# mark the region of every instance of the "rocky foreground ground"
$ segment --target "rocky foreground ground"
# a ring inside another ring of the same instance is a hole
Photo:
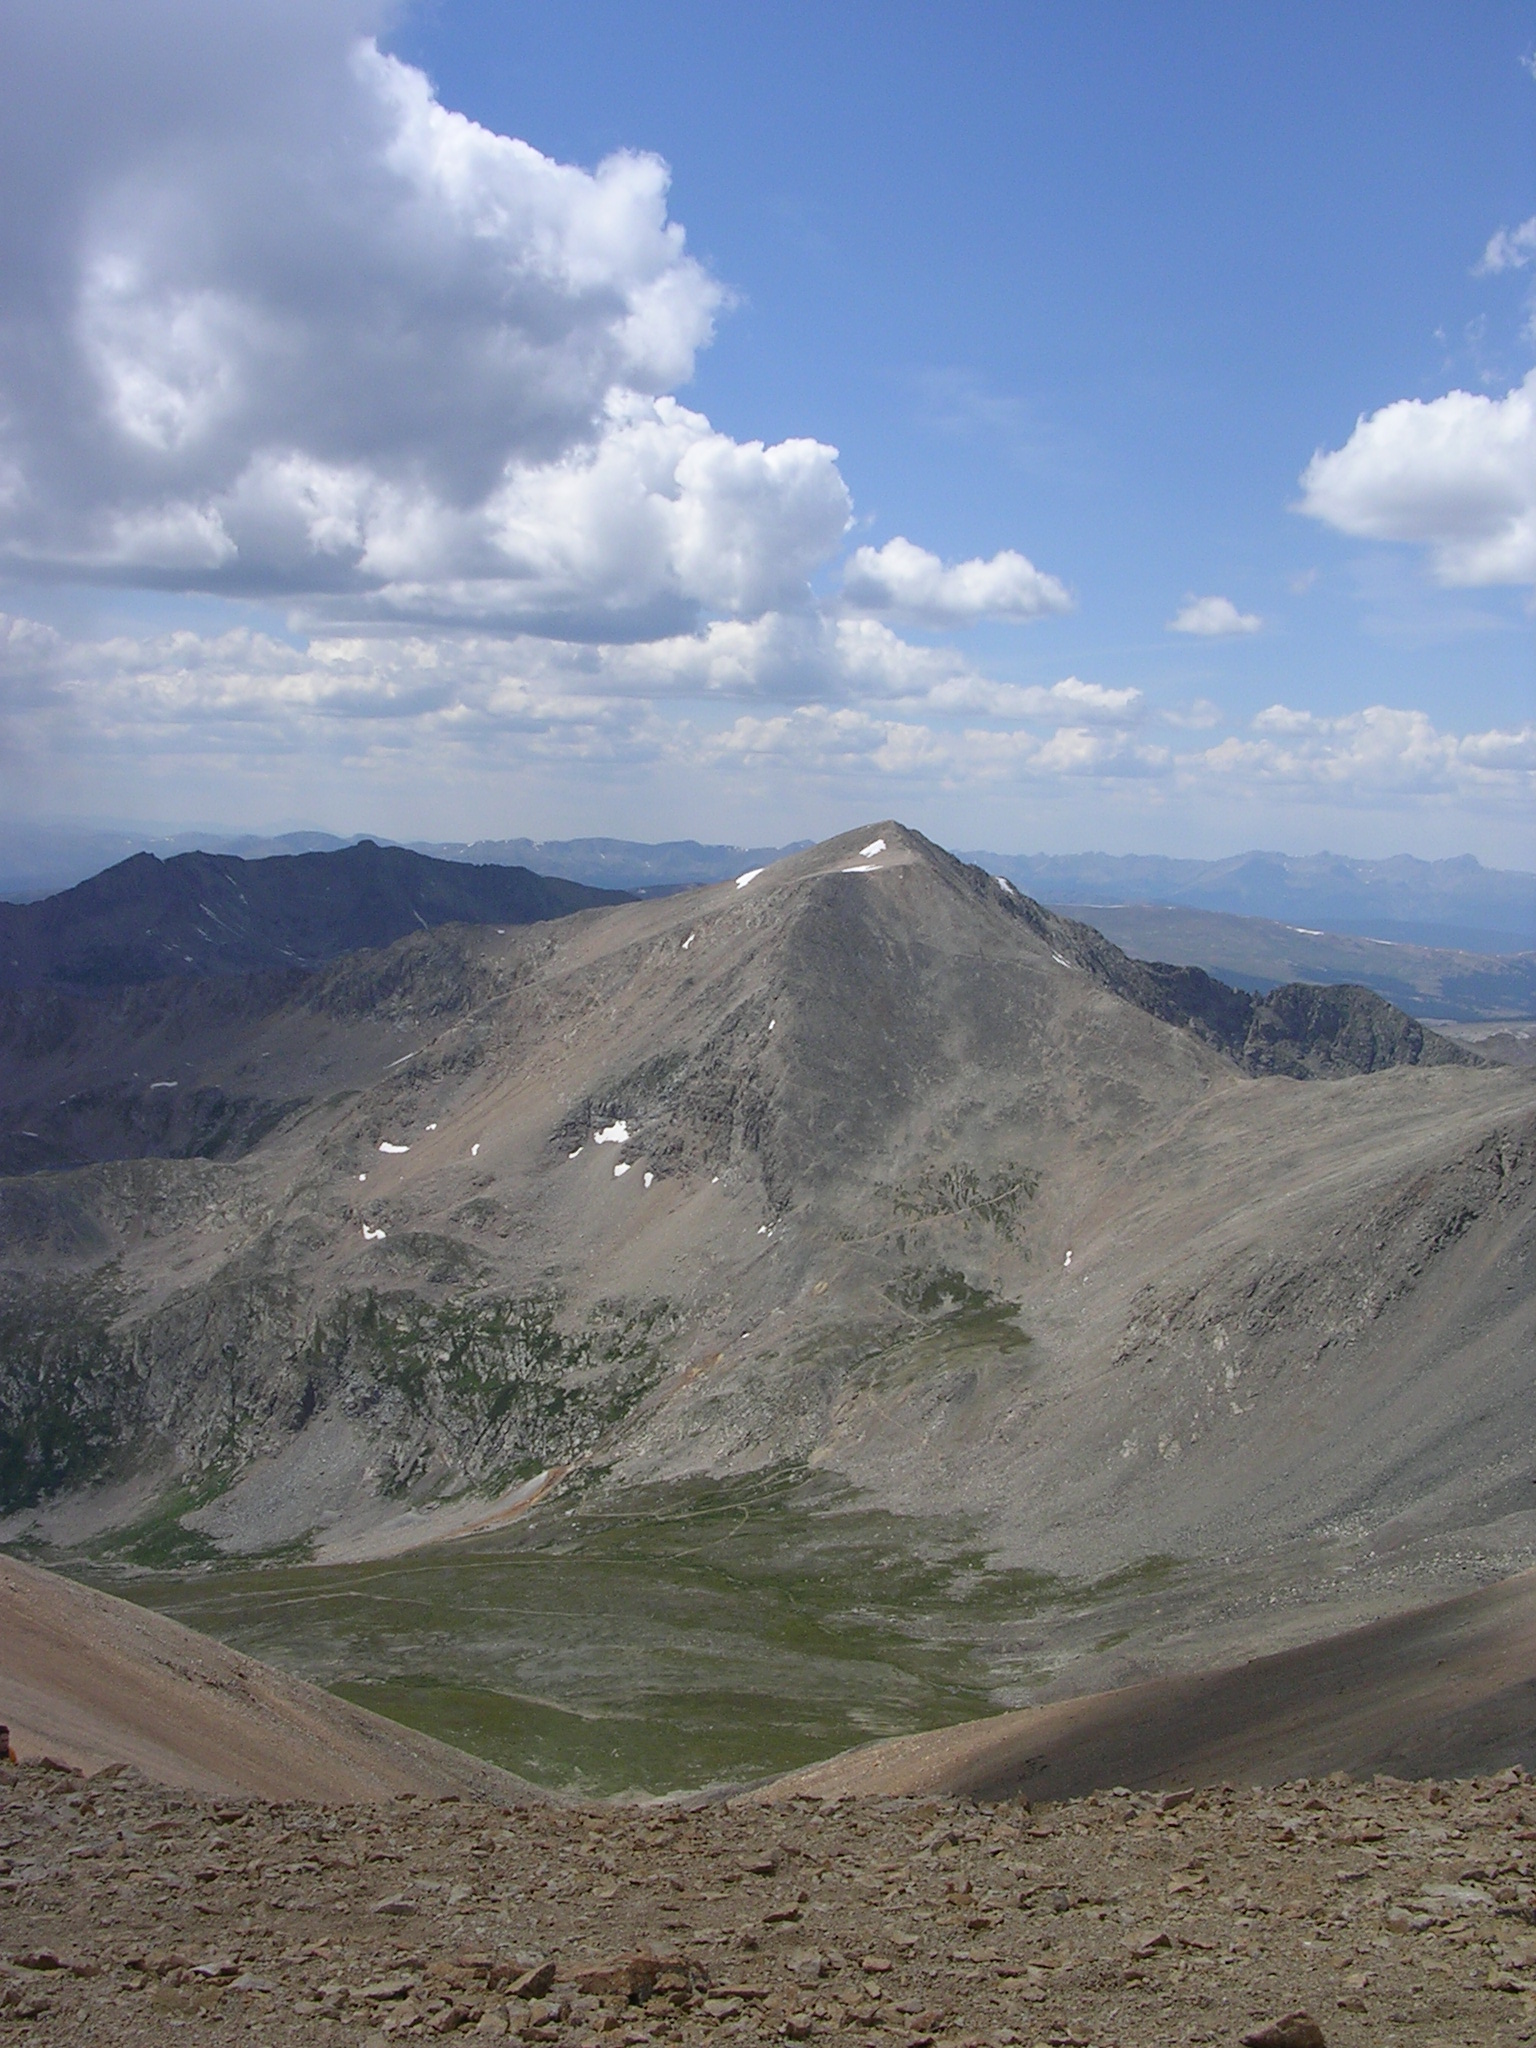
[[[824,2040],[841,2048],[1013,2048],[1013,2044],[1228,2044],[1299,2008],[1311,2014],[1329,2048],[1495,2048],[1536,2039],[1536,1784],[1517,1771],[1460,1784],[1299,1782],[1274,1790],[1102,1794],[1048,1808],[913,1800],[498,1808],[453,1799],[344,1806],[211,1799],[155,1788],[128,1773],[94,1777],[33,1765],[0,1773],[0,2015],[42,2044],[258,2041],[364,2043],[453,2033],[595,2048]]]

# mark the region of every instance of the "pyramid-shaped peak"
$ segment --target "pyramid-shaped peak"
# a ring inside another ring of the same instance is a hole
[[[872,874],[917,863],[958,873],[964,865],[913,828],[891,818],[852,828],[764,867],[747,870],[731,884],[739,891],[795,884],[837,873]]]

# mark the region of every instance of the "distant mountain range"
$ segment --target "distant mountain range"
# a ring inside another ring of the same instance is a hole
[[[471,842],[411,842],[409,850],[449,863],[526,867],[539,874],[596,887],[648,894],[713,883],[755,866],[763,866],[810,843],[754,847],[701,844],[692,840],[653,844],[603,838],[550,841],[512,838]],[[248,860],[337,851],[363,843],[363,835],[344,837],[316,831],[225,836],[204,831],[154,837],[115,831],[0,825],[0,900],[31,901],[64,890],[139,852],[167,860],[191,852],[233,855]],[[378,845],[400,844],[375,837]]]
[[[1536,874],[1487,868],[1470,855],[1430,862],[1405,855],[1383,860],[1250,852],[1211,862],[1150,855],[1033,855],[975,851],[962,855],[1051,906],[1075,906],[1080,915],[1111,906],[1158,905],[1262,918],[1312,934],[1337,934],[1487,955],[1536,950]],[[801,850],[802,841],[785,847],[705,844],[689,840],[652,844],[603,837],[549,841],[512,838],[461,843],[416,842],[411,849],[444,862],[519,867],[586,885],[646,894],[713,883]],[[154,840],[118,833],[18,826],[0,830],[0,897],[21,900],[53,893],[141,850],[166,858],[194,850],[253,859],[336,850],[359,842],[321,833],[293,833],[274,837],[186,834]]]
[[[452,923],[516,926],[634,899],[626,892],[599,889],[505,865],[469,865],[365,841],[335,850],[246,859],[230,854],[186,852],[165,860],[141,852],[64,892],[29,904],[0,903],[0,990],[56,985],[105,988],[151,983],[169,977],[237,973],[276,968],[312,969],[357,949],[384,946],[410,933]]]
[[[1272,920],[1315,933],[1350,935],[1479,953],[1515,952],[1536,949],[1536,874],[1484,868],[1472,855],[1433,861],[1402,855],[1378,861],[1326,854],[1304,856],[1252,851],[1213,862],[1138,855],[1015,855],[975,852],[961,856],[1000,873],[1040,901],[1083,908],[1136,904],[1178,906]]]

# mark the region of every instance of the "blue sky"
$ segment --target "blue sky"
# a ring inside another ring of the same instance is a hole
[[[9,211],[49,190],[0,272],[0,602],[0,799],[21,812],[425,833],[789,838],[895,813],[955,844],[1216,853],[1244,845],[1477,854],[1501,865],[1536,866],[1532,587],[1536,580],[1536,81],[1533,7],[634,6],[451,0],[394,13],[359,0],[221,7],[149,0],[126,27],[102,4],[65,0],[50,31],[0,24],[39,116],[0,150]]]

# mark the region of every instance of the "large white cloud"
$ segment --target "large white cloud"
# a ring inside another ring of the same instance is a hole
[[[940,628],[967,625],[989,618],[1021,622],[1072,609],[1072,598],[1058,579],[1039,570],[1022,554],[1011,550],[946,566],[939,557],[898,535],[879,550],[864,545],[855,551],[844,572],[843,593],[846,603],[857,610],[892,617],[917,626]]]
[[[7,49],[7,107],[20,111],[0,154],[8,205],[0,236],[0,559],[37,570],[172,587],[299,596],[317,613],[481,620],[606,638],[680,630],[700,618],[809,601],[807,576],[838,548],[850,508],[833,449],[808,440],[737,445],[668,395],[690,375],[723,296],[667,215],[667,169],[656,157],[623,151],[591,171],[558,163],[441,105],[421,72],[381,52],[367,33],[381,11],[358,0],[270,0],[245,14],[173,0],[59,0],[62,27],[23,21]]]
[[[1316,455],[1303,475],[1300,509],[1345,533],[1366,538],[1419,543],[1429,548],[1435,575],[1443,584],[1469,586],[1536,584],[1536,370],[1500,399],[1458,390],[1431,401],[1400,400],[1361,420],[1342,449]]]

